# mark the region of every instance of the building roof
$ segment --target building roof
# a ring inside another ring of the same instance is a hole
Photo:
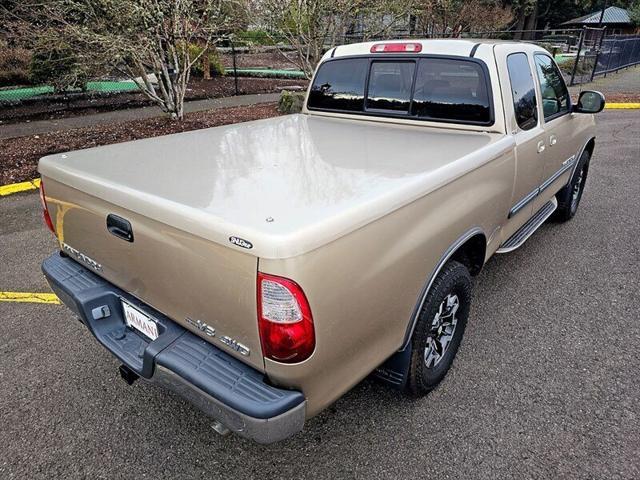
[[[632,24],[628,11],[622,8],[612,6],[605,9],[605,11],[602,22],[604,24]],[[595,25],[599,24],[602,10],[597,11],[565,22],[561,25]]]

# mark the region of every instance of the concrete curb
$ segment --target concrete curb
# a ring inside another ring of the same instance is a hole
[[[51,293],[15,292],[0,292],[0,302],[8,302],[31,303],[60,304],[62,304],[55,294]]]
[[[39,178],[29,181],[0,186],[0,196],[7,196],[12,194],[30,190],[39,189],[40,185],[40,179]]]
[[[605,109],[640,109],[640,102],[630,102],[626,103],[608,103],[605,105]]]

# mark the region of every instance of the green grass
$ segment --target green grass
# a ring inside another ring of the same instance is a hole
[[[11,89],[0,90],[0,101],[13,100],[19,100],[45,94],[53,93],[54,90],[53,87],[43,86],[38,87],[34,87]]]
[[[571,60],[574,61],[576,57],[576,55],[575,54],[571,55],[565,54],[556,54],[554,58],[556,61],[557,62],[567,61]]]
[[[257,77],[273,77],[296,78],[305,78],[304,72],[297,70],[283,70],[259,68],[238,68],[236,69],[238,76]],[[227,75],[233,76],[233,68],[226,68]]]
[[[0,89],[0,101],[10,101],[23,100],[43,95],[54,93],[53,87],[47,86],[39,86],[35,87],[31,87]],[[294,78],[305,78],[304,72],[296,70],[282,70],[258,68],[239,68],[237,71],[238,76],[257,77]],[[125,81],[93,81],[87,83],[87,91],[104,93],[113,92],[125,92],[138,90],[138,86],[131,80]],[[227,73],[233,76],[233,69],[228,69]]]
[[[36,87],[30,87],[0,90],[0,101],[24,100],[46,94],[50,94],[54,92],[53,87],[47,86],[40,86]],[[87,91],[96,92],[119,92],[136,91],[138,88],[134,81],[96,81],[87,83]]]
[[[139,89],[136,83],[130,80],[126,81],[105,81],[87,82],[87,90],[91,91],[102,92],[115,92],[134,91]]]

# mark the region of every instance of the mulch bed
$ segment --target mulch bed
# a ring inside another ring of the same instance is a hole
[[[607,103],[635,103],[640,102],[640,93],[636,92],[612,92],[604,91],[605,98]],[[587,85],[582,88],[576,87],[571,87],[570,92],[573,103],[577,103],[580,91],[590,89]],[[593,87],[594,90],[599,90],[597,87]]]
[[[4,185],[33,179],[39,176],[36,169],[38,160],[45,155],[115,143],[199,129],[272,117],[280,115],[274,102],[257,105],[219,109],[187,114],[182,122],[176,122],[164,117],[133,121],[109,125],[102,125],[66,131],[54,132],[45,134],[0,140],[0,185]]]
[[[137,108],[153,104],[143,94],[137,93],[121,93],[103,94],[76,94],[65,96],[45,96],[8,106],[0,106],[0,124],[14,123],[47,119],[55,119],[130,108]],[[190,81],[186,101],[231,96],[235,94],[235,82],[232,76],[213,78],[209,80],[195,78]],[[238,94],[252,94],[278,92],[285,88],[297,86],[306,88],[307,82],[301,79],[245,78],[238,78]]]
[[[83,128],[60,132],[53,132],[37,136],[30,136],[0,140],[0,185],[4,185],[33,179],[38,176],[36,169],[38,160],[45,155],[144,138],[271,117],[280,115],[274,103],[228,108],[187,114],[182,122],[175,122],[163,117]],[[607,102],[640,102],[639,94],[611,94],[607,96]]]
[[[607,103],[636,103],[640,102],[640,93],[606,93],[605,95]]]

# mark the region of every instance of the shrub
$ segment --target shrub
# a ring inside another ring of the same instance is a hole
[[[0,45],[0,87],[5,86],[10,86],[27,85],[31,83],[29,67],[31,60],[31,51],[21,48],[10,48]]]
[[[557,53],[558,48],[553,46],[551,43],[543,42],[537,42],[537,45],[546,50],[553,56]]]
[[[238,43],[245,44],[249,46],[253,45],[266,46],[270,46],[275,45],[274,40],[268,32],[264,30],[247,30],[249,31],[244,31],[237,34]]]
[[[87,82],[90,76],[90,71],[89,67],[78,59],[71,46],[67,44],[61,44],[53,46],[48,44],[40,44],[35,49],[31,60],[30,69],[31,79],[34,84],[42,84],[51,85],[56,93],[62,93],[70,89],[80,89],[85,90]]]
[[[213,76],[224,76],[226,72],[216,49],[212,47],[209,50],[210,74]],[[191,75],[202,78],[203,76],[203,58],[201,57],[191,68]],[[191,44],[189,47],[190,58],[194,58],[202,52],[203,48],[197,45]]]
[[[288,114],[295,113],[300,113],[302,109],[304,102],[305,96],[305,92],[292,92],[284,90],[281,94],[278,104],[278,111],[282,113]]]
[[[576,79],[586,76],[590,76],[594,68],[595,58],[580,57],[575,72]],[[566,80],[570,79],[573,73],[575,61],[575,57],[570,57],[558,62],[558,66],[564,75]]]

